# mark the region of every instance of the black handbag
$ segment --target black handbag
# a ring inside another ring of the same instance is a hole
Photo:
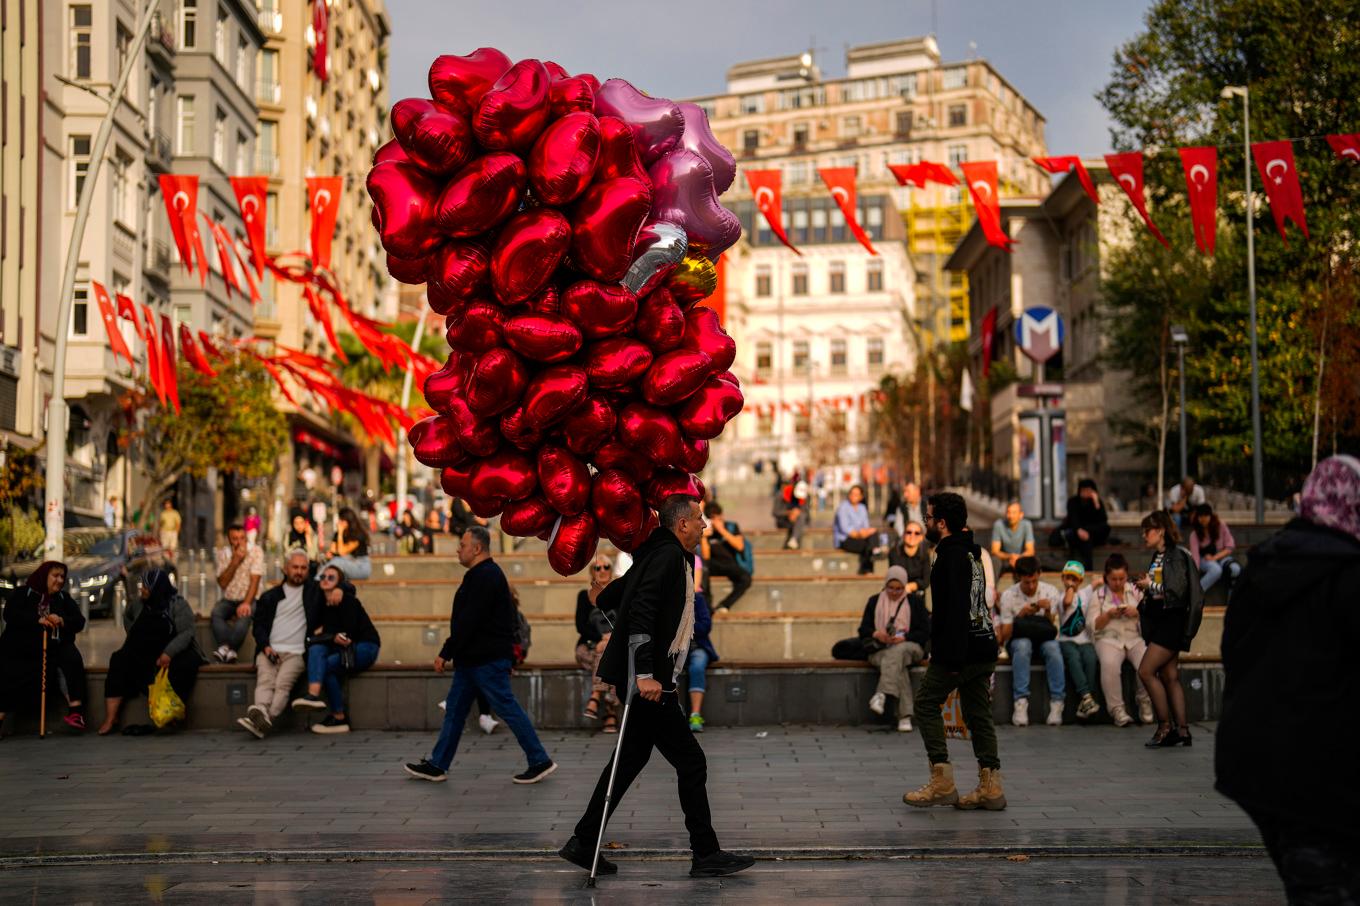
[[[1035,644],[1040,644],[1054,640],[1057,636],[1057,629],[1051,621],[1043,617],[1037,616],[1026,616],[1017,618],[1013,621],[1012,638],[1026,639]]]
[[[857,636],[838,641],[832,647],[831,652],[832,658],[837,660],[860,661],[866,660],[870,652],[866,650],[866,642]]]

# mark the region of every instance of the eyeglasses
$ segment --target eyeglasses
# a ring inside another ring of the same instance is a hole
[[[592,567],[592,571],[601,571],[606,572],[611,571],[612,567],[608,565],[596,565]]]
[[[326,573],[321,576],[318,581],[322,583],[329,583],[333,584],[338,582],[340,580],[332,573]]]

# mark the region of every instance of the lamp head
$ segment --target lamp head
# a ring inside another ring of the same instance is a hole
[[[1220,95],[1222,99],[1229,100],[1235,97],[1245,97],[1247,92],[1246,86],[1225,86],[1221,91]]]
[[[1177,345],[1184,345],[1188,344],[1188,334],[1185,328],[1180,325],[1171,325],[1169,329],[1171,341]]]

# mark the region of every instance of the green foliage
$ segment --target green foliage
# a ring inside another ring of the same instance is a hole
[[[19,559],[42,543],[45,537],[45,528],[40,520],[36,511],[15,507],[0,516],[0,553],[4,553],[3,559]]]

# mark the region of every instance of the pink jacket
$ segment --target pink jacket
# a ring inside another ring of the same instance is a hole
[[[1218,536],[1216,540],[1216,547],[1219,552],[1232,550],[1235,546],[1235,541],[1226,523],[1220,520]],[[1200,542],[1198,532],[1193,529],[1189,532],[1189,550],[1197,566],[1200,566]]]

